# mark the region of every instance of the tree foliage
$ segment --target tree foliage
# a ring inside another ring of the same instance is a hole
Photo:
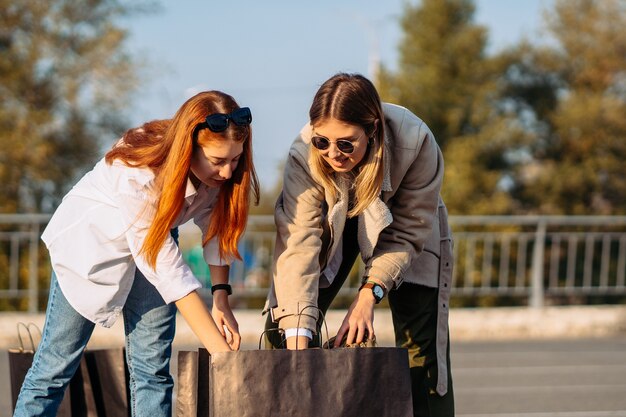
[[[520,130],[497,110],[495,104],[498,98],[498,83],[503,64],[499,61],[491,61],[486,55],[487,29],[474,23],[474,3],[470,0],[424,0],[415,6],[407,5],[402,20],[404,35],[400,48],[400,61],[396,73],[383,69],[378,83],[383,100],[395,102],[409,108],[428,124],[445,153],[446,167],[445,187],[442,192],[451,212],[465,214],[490,212],[501,213],[511,211],[513,203],[509,194],[501,186],[507,171],[507,150],[513,140],[520,141]]]
[[[445,146],[450,139],[462,134],[475,131],[475,125],[472,119],[477,91],[482,84],[483,72],[481,68],[486,42],[486,28],[472,23],[474,6],[471,0],[424,0],[418,6],[406,5],[401,22],[404,36],[399,48],[400,52],[399,70],[395,73],[383,68],[378,81],[381,94],[386,100],[402,104],[427,121],[441,145]]]
[[[52,210],[67,189],[101,152],[101,141],[121,132],[127,124],[122,112],[130,95],[136,85],[137,63],[125,50],[126,31],[118,23],[119,19],[142,9],[114,0],[42,0],[0,0],[0,132],[0,183],[0,212],[36,212]]]
[[[446,175],[443,192],[451,212],[458,214],[508,214],[535,213],[558,214],[623,214],[626,210],[626,174],[623,161],[626,156],[626,37],[626,0],[554,0],[552,9],[545,11],[546,27],[550,36],[544,44],[532,44],[526,40],[491,57],[485,54],[486,31],[473,23],[473,3],[469,0],[424,0],[416,6],[407,6],[402,21],[404,36],[400,49],[400,60],[397,72],[383,71],[379,83],[383,99],[396,102],[409,108],[429,124],[443,149],[446,163]]]
[[[526,148],[530,157],[526,163],[521,165],[512,192],[525,212],[560,214],[624,214],[626,210],[626,169],[623,162],[626,157],[626,34],[626,2],[622,0],[606,0],[599,2],[588,0],[555,0],[553,9],[546,14],[546,28],[552,36],[550,44],[521,48],[508,54],[513,59],[508,70],[517,69],[524,76],[507,79],[507,93],[518,100],[536,122],[532,133],[536,139]]]

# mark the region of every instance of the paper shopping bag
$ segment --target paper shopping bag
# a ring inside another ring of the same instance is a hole
[[[9,349],[8,353],[10,380],[12,399],[12,410],[14,410],[20,390],[26,375],[32,364],[36,348],[35,338],[41,339],[41,330],[33,323],[26,324],[19,322],[17,325],[17,334],[20,347],[13,349]],[[57,417],[69,417],[74,416],[97,417],[95,413],[95,406],[91,398],[91,391],[90,382],[85,365],[82,361],[79,369],[66,390],[62,401],[57,412]]]
[[[177,357],[178,361],[176,366],[178,367],[176,384],[177,388],[176,401],[175,408],[177,417],[184,416],[196,416],[198,408],[198,393],[199,371],[198,360],[199,362],[199,356],[197,351],[179,351]]]
[[[129,388],[129,375],[125,357],[125,348],[117,348],[86,350],[84,354],[83,362],[85,363],[91,385],[93,399],[98,416],[107,417],[131,417],[129,402],[130,395]]]
[[[76,372],[70,381],[57,413],[58,417],[130,417],[130,411],[128,405],[128,373],[126,367],[123,347],[110,349],[86,350]],[[20,342],[20,347],[16,349],[10,349],[8,353],[9,358],[10,378],[12,398],[12,409],[14,409],[22,384],[34,358],[35,345],[33,337],[33,331],[41,332],[33,323],[27,324],[18,323],[18,338]],[[22,336],[25,331],[30,342],[30,349],[26,349]]]
[[[202,348],[197,352],[179,352],[179,364],[177,409],[179,417],[204,416],[216,417],[237,416],[255,417],[278,416],[305,416],[344,417],[349,416],[403,417],[413,415],[408,356],[405,348],[352,348],[292,350],[255,350],[210,354]]]

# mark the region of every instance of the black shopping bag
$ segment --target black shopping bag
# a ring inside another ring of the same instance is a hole
[[[19,322],[17,325],[17,334],[20,347],[8,350],[9,367],[12,401],[12,411],[14,410],[20,390],[26,375],[32,364],[36,348],[35,337],[41,340],[41,330],[33,323],[26,324]],[[57,412],[57,417],[72,417],[71,389],[67,389]],[[89,417],[93,416],[86,412],[82,414]],[[78,404],[74,407],[78,412]],[[27,342],[24,341],[27,335]],[[87,379],[86,384],[90,383]]]
[[[100,416],[113,417],[126,417],[130,416],[128,404],[128,374],[125,363],[124,348],[111,348],[113,349],[86,350],[80,363],[79,367],[70,382],[56,416],[63,417],[96,417]],[[34,343],[33,332],[41,333],[36,325],[32,323],[26,325],[19,322],[18,329],[19,348],[9,350],[9,358],[10,378],[12,397],[12,409],[14,410],[18,395],[27,372],[32,363],[36,344]],[[22,333],[27,333],[31,349],[25,349]]]
[[[407,351],[403,348],[388,347],[356,348],[290,350],[255,350],[210,354],[204,349],[194,352],[179,352],[177,417],[206,416],[214,417],[227,416],[265,417],[270,416],[303,416],[348,417],[353,416],[400,417],[413,416],[410,376]]]
[[[204,392],[209,379],[201,375],[200,369],[208,369],[205,365],[199,366],[199,355],[198,351],[179,351],[177,355],[178,361],[177,381],[176,382],[177,388],[175,409],[177,417],[190,416],[196,416],[199,409],[207,409],[208,403],[198,406],[198,401],[205,401],[207,398],[199,398],[198,391]],[[199,390],[199,384],[204,384],[205,386]],[[207,359],[207,355],[203,355],[203,360]]]
[[[89,349],[85,351],[82,362],[86,365],[83,369],[82,374],[86,374],[84,370],[86,368],[91,387],[91,392],[97,416],[110,417],[131,417],[129,402],[130,395],[129,388],[129,375],[125,357],[125,348],[110,348],[108,349]],[[71,384],[70,389],[75,389]]]

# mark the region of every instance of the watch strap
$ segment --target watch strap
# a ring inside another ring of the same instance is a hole
[[[365,289],[369,289],[371,290],[377,304],[383,299],[386,294],[386,292],[385,287],[378,283],[378,282],[370,280],[368,280],[362,284],[359,288],[358,291],[365,288]],[[379,287],[382,290],[383,294],[381,297],[376,296],[376,294],[374,290],[375,287]]]
[[[376,281],[372,280],[366,280],[366,281],[362,283],[358,290],[360,290],[363,288],[373,288],[373,286],[380,286],[383,290],[386,295],[387,292],[386,287]]]

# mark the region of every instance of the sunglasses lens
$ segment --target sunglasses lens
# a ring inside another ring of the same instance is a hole
[[[210,130],[214,132],[221,132],[225,130],[228,126],[228,117],[223,114],[214,114],[206,117],[206,122]]]
[[[338,149],[343,153],[349,154],[353,152],[354,150],[354,146],[352,142],[344,140],[338,140],[336,144]]]
[[[251,110],[247,107],[243,107],[245,108],[240,108],[232,112],[230,117],[235,124],[239,126],[244,126],[250,124],[252,120]]]
[[[313,146],[322,151],[329,149],[331,142],[326,138],[318,136],[315,136],[311,138]],[[338,140],[336,143],[337,148],[343,153],[348,154],[352,153],[354,150],[354,145],[352,142],[345,140]]]
[[[319,150],[325,150],[329,148],[330,142],[325,138],[316,136],[312,138],[312,144]]]

